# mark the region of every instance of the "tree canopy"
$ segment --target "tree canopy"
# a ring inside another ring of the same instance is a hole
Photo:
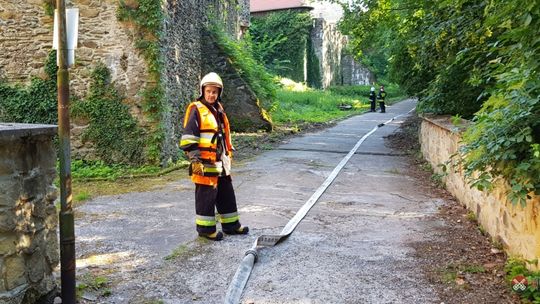
[[[418,111],[439,114],[449,114],[471,119],[474,123],[463,135],[465,145],[461,149],[461,163],[472,184],[480,188],[490,188],[496,178],[503,176],[512,187],[511,201],[524,203],[531,192],[540,193],[540,81],[539,77],[540,21],[540,1],[476,0],[365,0],[343,5],[345,14],[340,26],[343,32],[351,36],[351,49],[355,55],[380,75],[387,73],[389,79],[399,84],[408,94],[419,97]]]

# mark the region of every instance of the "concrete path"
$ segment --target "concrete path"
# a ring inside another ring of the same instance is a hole
[[[232,170],[242,224],[251,226],[250,236],[228,236],[221,242],[209,242],[197,238],[194,229],[193,185],[187,180],[178,181],[155,191],[97,198],[76,209],[82,214],[76,223],[78,266],[79,274],[91,273],[109,276],[113,280],[112,296],[96,300],[103,303],[220,303],[243,255],[258,235],[269,233],[277,234],[309,198],[360,138],[380,123],[415,108],[415,100],[407,100],[386,108],[388,113],[368,113],[347,119],[328,129],[291,139],[276,149],[263,153]],[[275,247],[262,249],[244,293],[242,303],[439,303],[434,292],[422,276],[408,243],[437,237],[430,234],[431,228],[442,224],[429,216],[436,212],[440,199],[430,196],[415,179],[404,174],[407,162],[401,152],[385,147],[384,137],[394,132],[406,115],[379,129],[363,143],[319,201],[288,239]]]

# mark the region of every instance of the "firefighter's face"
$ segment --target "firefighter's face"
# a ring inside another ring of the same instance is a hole
[[[215,102],[217,99],[219,95],[220,88],[216,86],[208,85],[206,86],[204,86],[203,92],[204,94],[204,98],[207,102],[211,104]]]

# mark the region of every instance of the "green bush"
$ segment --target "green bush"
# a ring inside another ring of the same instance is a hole
[[[144,166],[132,167],[120,164],[107,164],[102,161],[73,160],[71,164],[71,174],[74,179],[101,179],[114,180],[120,177],[125,177],[152,174],[160,172],[161,168],[157,166]]]
[[[510,1],[496,1],[485,11],[486,21],[484,26],[498,31],[488,51],[492,59],[482,77],[486,79],[493,79],[495,83],[484,94],[489,97],[475,117],[474,124],[464,135],[465,145],[461,151],[464,158],[464,170],[474,186],[490,188],[493,182],[501,176],[505,178],[511,188],[509,199],[515,204],[520,203],[524,205],[532,193],[540,195],[540,64],[538,58],[538,43],[530,39],[540,35],[540,2],[531,2],[524,0]],[[475,172],[481,172],[480,176],[476,177]]]

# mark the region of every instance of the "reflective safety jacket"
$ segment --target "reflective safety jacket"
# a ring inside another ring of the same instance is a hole
[[[386,93],[385,91],[379,91],[377,98],[377,99],[381,101],[385,101]]]
[[[216,101],[215,106],[199,101],[195,101],[188,105],[185,115],[183,124],[184,130],[180,143],[180,148],[186,152],[191,161],[198,161],[202,162],[204,166],[203,175],[192,174],[190,169],[191,178],[194,183],[215,186],[217,185],[218,176],[224,175],[221,159],[221,153],[225,153],[228,157],[232,157],[232,146],[230,134],[230,128],[228,119],[220,103]]]

